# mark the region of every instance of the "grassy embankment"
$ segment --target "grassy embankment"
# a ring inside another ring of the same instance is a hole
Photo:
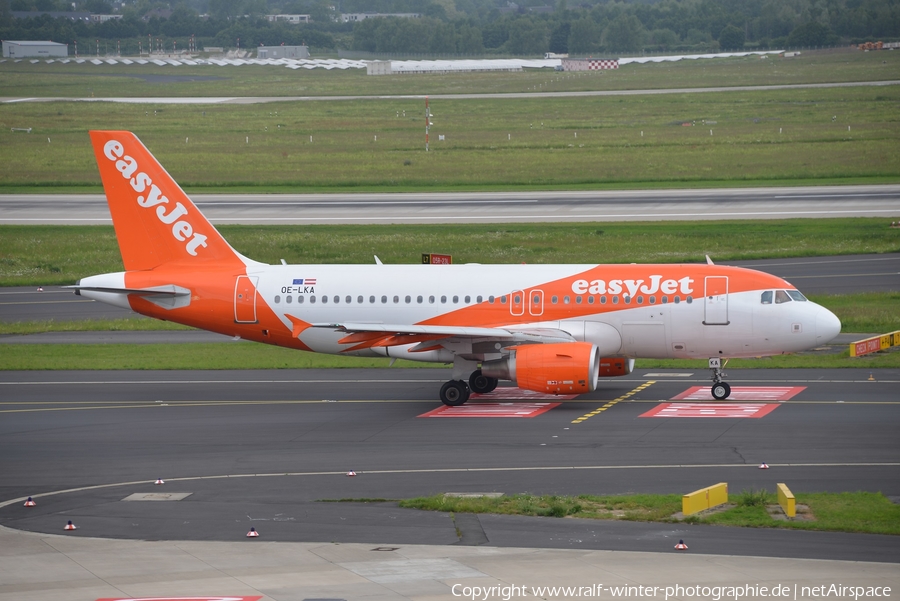
[[[648,188],[900,182],[900,122],[897,118],[900,86],[601,97],[449,100],[434,99],[431,153],[424,151],[423,103],[417,99],[278,103],[257,105],[141,105],[98,103],[20,103],[0,105],[0,192],[101,191],[95,161],[86,131],[93,128],[134,130],[188,192],[272,192]],[[14,127],[35,127],[32,134],[9,131]]]
[[[728,497],[732,506],[722,512],[689,517],[683,520],[689,523],[871,533],[900,535],[900,507],[879,493],[800,493],[795,495],[798,504],[808,506],[808,513],[797,513],[804,518],[788,521],[774,519],[766,507],[778,503],[773,494],[762,491],[745,491]],[[591,495],[563,496],[517,494],[495,498],[463,498],[440,495],[400,501],[400,507],[459,513],[484,513],[640,521],[671,522],[677,520],[672,516],[681,510],[681,496],[677,494],[663,495],[651,495],[595,496]]]

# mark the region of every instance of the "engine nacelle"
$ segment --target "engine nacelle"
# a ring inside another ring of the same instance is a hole
[[[605,357],[600,359],[598,377],[612,377],[628,375],[633,371],[634,363],[634,358],[616,357]]]
[[[553,394],[580,394],[595,390],[597,381],[600,360],[599,351],[595,344],[584,342],[569,342],[565,343],[524,345],[512,348],[510,356],[500,360],[484,362],[482,366],[482,372],[485,376],[514,381],[519,388]]]

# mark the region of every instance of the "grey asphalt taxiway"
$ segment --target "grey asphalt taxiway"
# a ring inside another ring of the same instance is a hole
[[[191,194],[192,199],[212,223],[219,224],[471,223],[699,220],[750,219],[779,219],[803,217],[884,217],[889,220],[900,217],[900,185],[866,185],[752,188],[583,191],[565,191],[369,194]],[[46,194],[0,194],[0,224],[110,224],[111,220],[104,195]]]
[[[724,480],[733,491],[767,488],[786,481],[794,492],[866,490],[900,498],[900,441],[896,436],[900,405],[893,394],[900,380],[900,371],[750,370],[730,373],[732,386],[789,388],[795,394],[760,418],[726,417],[665,418],[645,415],[658,405],[708,381],[707,373],[643,372],[603,382],[596,392],[563,402],[532,418],[431,417],[446,369],[207,372],[0,372],[0,470],[4,475],[0,499],[36,498],[38,506],[25,512],[19,501],[0,509],[0,524],[22,530],[56,534],[68,519],[78,523],[80,535],[125,539],[231,541],[257,526],[272,541],[439,545],[467,543],[509,547],[662,551],[688,536],[697,548],[715,554],[900,562],[900,538],[887,536],[506,516],[472,516],[459,520],[446,513],[402,509],[390,500],[445,493],[497,492],[565,495],[687,492]],[[125,499],[157,494],[188,493],[184,499],[158,502]],[[476,407],[492,398],[469,401]]]

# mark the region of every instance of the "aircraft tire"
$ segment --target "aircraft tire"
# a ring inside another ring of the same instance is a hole
[[[468,383],[470,390],[475,393],[484,394],[491,392],[497,387],[499,381],[495,378],[488,377],[483,375],[481,370],[477,370],[471,373]]]
[[[716,400],[722,400],[727,399],[731,392],[731,388],[730,385],[724,382],[717,382],[719,383],[714,383],[711,389],[712,395]]]
[[[440,393],[440,399],[443,404],[452,407],[461,406],[468,400],[470,392],[468,387],[465,382],[454,380],[446,382],[441,388]]]

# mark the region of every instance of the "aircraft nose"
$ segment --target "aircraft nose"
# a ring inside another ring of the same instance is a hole
[[[837,316],[827,309],[823,307],[818,312],[816,318],[816,329],[817,343],[827,343],[836,337],[841,332],[841,323]]]

